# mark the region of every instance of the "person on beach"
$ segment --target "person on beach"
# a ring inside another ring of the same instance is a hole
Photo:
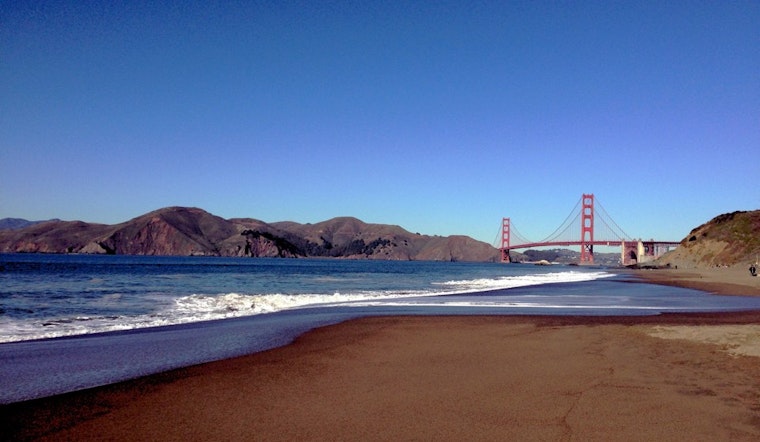
[[[753,277],[757,276],[755,264],[751,264],[749,268],[750,273]]]

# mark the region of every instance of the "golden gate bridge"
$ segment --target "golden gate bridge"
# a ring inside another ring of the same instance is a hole
[[[619,246],[621,250],[621,265],[629,265],[646,262],[655,259],[679,244],[679,241],[666,241],[634,239],[624,232],[607,213],[598,201],[595,203],[594,194],[584,194],[562,224],[552,233],[540,241],[531,241],[522,236],[508,217],[502,219],[500,249],[502,262],[511,262],[509,250],[531,248],[536,247],[567,246],[580,245],[580,264],[594,264],[593,250],[595,246]]]

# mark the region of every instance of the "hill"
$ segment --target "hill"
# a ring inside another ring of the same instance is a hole
[[[555,248],[548,250],[529,249],[521,253],[511,252],[512,259],[517,262],[532,262],[547,261],[552,263],[569,264],[576,264],[580,262],[580,250],[575,250]],[[615,267],[619,266],[621,257],[619,252],[609,253],[603,253],[594,251],[594,264],[598,266],[604,266]]]
[[[496,261],[499,256],[498,250],[486,243],[464,236],[443,237],[414,234],[398,226],[366,223],[356,218],[341,217],[314,224],[301,224],[293,222],[268,223],[250,218],[223,219],[198,208],[170,207],[157,210],[116,225],[91,224],[80,221],[48,221],[12,230],[0,230],[0,252],[120,254],[142,255],[288,257],[334,257],[360,259],[464,261]]]
[[[273,223],[274,227],[308,241],[310,254],[317,256],[336,256],[354,258],[405,260],[469,261],[494,261],[498,259],[498,251],[489,244],[459,235],[446,237],[422,235],[418,233],[412,233],[399,226],[378,224],[368,224],[351,217],[341,217],[315,224],[300,224],[291,222]]]
[[[668,266],[706,268],[720,266],[746,265],[756,262],[760,256],[760,210],[753,211],[738,211],[720,215],[692,230],[681,242],[678,248],[668,253],[659,259],[656,264],[662,266]]]
[[[12,229],[19,229],[33,225],[49,221],[59,221],[58,219],[54,219],[43,221],[30,221],[25,219],[17,218],[4,218],[0,220],[0,230]]]

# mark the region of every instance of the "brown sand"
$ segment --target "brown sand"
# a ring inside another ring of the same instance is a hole
[[[737,345],[713,339],[722,330],[756,344],[760,312],[675,315],[633,318],[525,317],[394,317],[361,319],[309,332],[292,345],[254,355],[196,366],[101,388],[1,407],[3,425],[0,440],[38,438],[49,440],[687,440],[760,440],[760,357],[744,355]],[[706,338],[690,331],[706,329],[705,324],[717,331]]]
[[[760,276],[752,277],[749,272],[748,267],[740,266],[720,267],[705,269],[673,269],[639,270],[633,273],[649,282],[686,287],[723,295],[731,295],[760,296]]]

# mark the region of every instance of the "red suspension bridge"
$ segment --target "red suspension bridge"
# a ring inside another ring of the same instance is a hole
[[[551,234],[540,241],[530,241],[520,234],[511,222],[510,218],[503,218],[501,230],[501,262],[511,262],[509,250],[553,246],[580,246],[580,264],[593,264],[594,260],[593,251],[594,246],[621,246],[621,265],[629,265],[653,260],[679,244],[677,241],[657,241],[653,239],[646,241],[634,239],[625,233],[606,212],[601,205],[595,202],[593,194],[583,194],[573,210],[559,227]]]

